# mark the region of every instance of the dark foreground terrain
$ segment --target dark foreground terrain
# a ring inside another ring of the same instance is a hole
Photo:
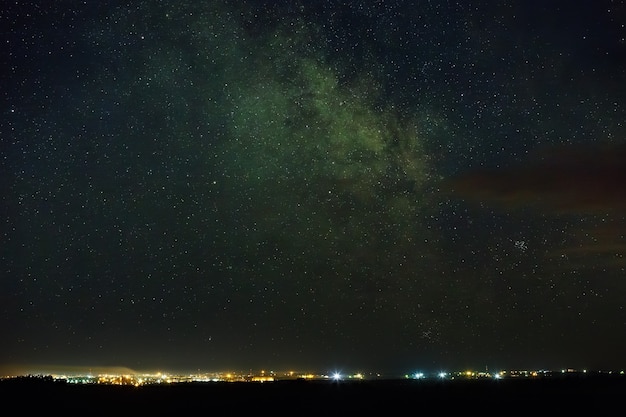
[[[152,385],[139,387],[103,385],[74,385],[59,381],[27,378],[4,380],[0,381],[0,397],[4,411],[12,410],[8,415],[41,415],[74,412],[89,416],[100,415],[128,415],[132,414],[179,416],[192,413],[202,415],[249,415],[253,413],[279,416],[326,415],[450,415],[458,413],[486,413],[490,415],[564,415],[569,412],[578,415],[622,415],[626,410],[626,376],[606,376],[599,377],[556,378],[552,379],[423,381],[412,380],[356,381],[285,381],[258,383],[184,383],[169,385]]]

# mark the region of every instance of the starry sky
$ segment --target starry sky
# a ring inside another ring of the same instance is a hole
[[[626,367],[626,191],[626,6],[623,1],[498,1],[307,0],[138,1],[8,2],[0,13],[3,40],[1,145],[0,367],[121,367],[134,370],[210,371],[259,369],[399,373],[415,370],[559,368],[617,369]]]

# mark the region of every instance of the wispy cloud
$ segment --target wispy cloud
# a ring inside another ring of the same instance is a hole
[[[467,172],[443,182],[445,189],[452,194],[467,201],[508,210],[530,208],[545,216],[561,217],[565,216],[583,219],[575,240],[562,247],[556,248],[546,255],[551,259],[566,259],[570,268],[623,268],[626,264],[626,222],[623,218],[623,211],[626,207],[626,146],[613,145],[600,147],[555,147],[536,154],[523,164],[495,169]]]
[[[543,210],[556,213],[589,213],[608,212],[626,208],[626,146],[610,146],[601,148],[583,147],[562,147],[552,148],[536,155],[523,164],[504,168],[467,172],[446,181],[445,185],[448,190],[465,199],[493,204],[497,203],[509,208],[515,208],[523,206],[535,206]]]

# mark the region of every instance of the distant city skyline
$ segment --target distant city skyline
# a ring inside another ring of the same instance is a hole
[[[312,370],[305,370],[294,368],[280,370],[267,368],[240,370],[235,369],[209,370],[204,369],[190,370],[170,370],[164,369],[142,370],[134,370],[123,367],[81,367],[59,366],[16,366],[12,368],[5,368],[0,370],[0,377],[31,376],[81,377],[90,376],[94,377],[103,376],[150,376],[162,378],[201,376],[206,377],[210,375],[228,380],[237,380],[255,376],[271,376],[277,379],[294,379],[302,377],[311,379],[346,380],[372,380],[389,378],[426,379],[446,379],[457,377],[475,378],[496,377],[538,377],[550,375],[569,374],[604,374],[625,375],[625,369],[550,368],[534,369],[514,369],[506,368],[490,369],[486,367],[480,369],[476,368],[450,369],[443,368],[436,371],[418,368],[411,368],[404,372],[398,373],[392,373],[378,372],[366,369],[352,370],[342,369]]]

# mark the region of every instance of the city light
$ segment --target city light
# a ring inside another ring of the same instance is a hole
[[[423,381],[427,383],[431,381],[466,381],[495,379],[496,380],[512,380],[529,379],[536,380],[571,377],[575,378],[601,376],[624,377],[624,370],[589,371],[588,369],[579,369],[568,368],[556,370],[500,370],[495,372],[467,370],[457,371],[442,371],[431,373],[420,371],[416,371],[402,375],[384,375],[374,372],[347,372],[335,371],[329,374],[320,374],[309,372],[299,372],[291,370],[284,372],[264,371],[250,372],[211,372],[188,374],[176,374],[160,372],[156,373],[121,374],[109,373],[93,374],[87,372],[83,375],[79,374],[68,375],[59,373],[30,373],[26,375],[0,376],[0,379],[23,378],[28,378],[52,380],[70,384],[111,385],[128,385],[132,386],[155,385],[167,385],[185,383],[227,383],[238,382],[261,383],[270,383],[278,381],[328,381],[337,382],[398,380],[402,379]]]

